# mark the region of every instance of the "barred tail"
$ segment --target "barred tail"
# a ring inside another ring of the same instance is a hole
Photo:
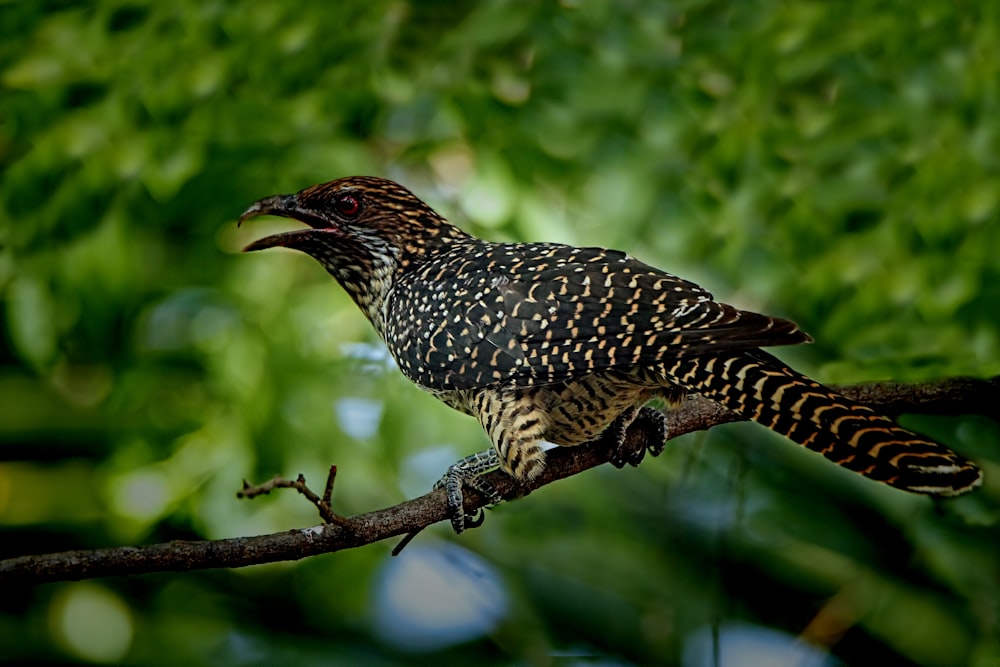
[[[937,443],[898,426],[891,420],[796,372],[774,357],[759,349],[707,357],[682,359],[666,369],[669,377],[689,391],[698,393],[801,444],[838,464],[870,478],[910,492],[946,496],[961,495],[980,485],[982,476],[975,464]]]

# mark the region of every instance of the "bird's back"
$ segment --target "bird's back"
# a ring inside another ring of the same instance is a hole
[[[639,366],[721,350],[803,343],[810,338],[792,322],[745,311],[714,301],[710,293],[697,285],[647,265],[620,251],[546,243],[493,243],[472,239],[441,249],[398,278],[384,309],[385,340],[404,373],[419,385],[432,390],[466,389],[493,385],[530,386],[563,382],[604,370]]]

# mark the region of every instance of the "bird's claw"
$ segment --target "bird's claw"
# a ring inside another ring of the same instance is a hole
[[[623,414],[612,423],[606,431],[607,437],[613,438],[613,450],[609,462],[617,468],[622,468],[626,465],[639,466],[648,450],[651,456],[658,456],[664,449],[667,432],[666,416],[659,410],[651,407],[643,407],[634,412]]]
[[[445,488],[448,510],[448,515],[455,533],[459,534],[468,528],[481,527],[486,517],[481,507],[475,514],[465,514],[463,485],[467,485],[483,495],[492,506],[504,500],[502,495],[482,478],[484,474],[496,468],[500,464],[495,450],[491,449],[464,458],[449,467],[444,476],[434,484],[434,489]]]

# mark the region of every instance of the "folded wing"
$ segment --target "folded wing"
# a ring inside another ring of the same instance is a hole
[[[408,309],[410,317],[395,321],[402,330],[387,332],[391,349],[395,340],[409,341],[409,347],[392,350],[404,372],[416,382],[433,390],[465,389],[493,385],[527,386],[562,382],[602,370],[633,367],[718,351],[808,342],[809,337],[792,322],[742,310],[714,301],[711,294],[697,285],[644,264],[622,252],[596,248],[576,248],[554,244],[497,244],[488,254],[453,259],[462,263],[461,272],[438,265],[400,282],[389,307]],[[418,300],[408,298],[409,294],[435,294],[437,298]]]

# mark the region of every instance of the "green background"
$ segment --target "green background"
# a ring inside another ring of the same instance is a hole
[[[237,214],[257,198],[356,173],[397,179],[467,230],[492,240],[544,240],[617,247],[711,289],[723,301],[797,320],[818,342],[778,354],[825,383],[997,375],[1000,365],[1000,4],[939,0],[923,2],[499,2],[83,2],[28,0],[0,4],[0,555],[257,534],[316,524],[313,510],[292,492],[237,502],[240,480],[303,473],[318,488],[331,463],[340,466],[335,508],[346,515],[393,504],[426,490],[449,462],[487,444],[477,424],[417,391],[392,369],[368,323],[316,262],[293,253],[238,254],[243,244],[289,224],[263,220],[236,229]],[[714,632],[722,656],[731,628],[768,627],[796,635],[809,625],[845,630],[825,643],[849,664],[994,665],[1000,661],[1000,427],[984,417],[903,419],[981,463],[988,480],[980,492],[942,506],[865,481],[752,425],[738,424],[670,442],[666,454],[636,470],[596,469],[491,512],[484,527],[456,539],[443,524],[425,532],[402,558],[477,554],[491,622],[459,641],[390,640],[382,628],[391,544],[248,570],[148,576],[0,590],[0,660],[170,664],[530,663],[673,664],[692,656],[694,637]],[[437,590],[477,594],[443,575]]]

